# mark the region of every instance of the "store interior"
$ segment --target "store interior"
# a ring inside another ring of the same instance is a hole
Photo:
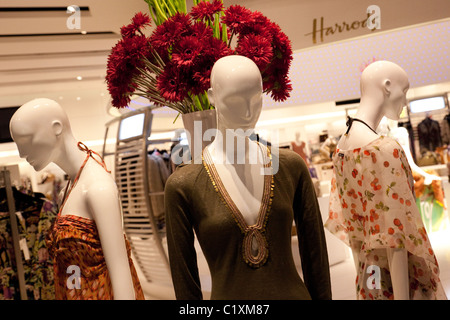
[[[419,168],[439,178],[439,188],[442,199],[432,198],[431,207],[438,201],[441,205],[441,211],[432,213],[428,203],[420,204],[424,222],[440,267],[440,278],[446,292],[450,296],[450,150],[450,132],[447,117],[450,113],[450,67],[448,61],[450,37],[450,2],[437,0],[427,1],[399,1],[395,5],[386,0],[377,2],[381,9],[381,29],[372,32],[363,28],[345,33],[326,33],[325,39],[312,41],[310,29],[322,16],[328,21],[355,21],[366,14],[370,1],[360,1],[347,10],[355,1],[307,1],[286,0],[278,1],[275,9],[272,1],[244,0],[238,4],[260,11],[279,24],[292,41],[294,53],[290,73],[293,88],[290,98],[283,102],[275,102],[268,96],[264,96],[262,113],[256,127],[256,133],[271,144],[296,151],[306,159],[315,185],[323,220],[327,219],[331,176],[333,168],[329,155],[346,129],[347,116],[353,116],[358,108],[360,93],[360,76],[365,67],[374,61],[387,60],[399,64],[408,74],[410,86],[407,96],[408,101],[398,122],[382,121],[376,132],[387,135],[396,127],[407,127],[413,159]],[[65,182],[64,172],[54,164],[37,173],[19,154],[15,143],[8,139],[10,118],[12,110],[35,98],[47,98],[57,101],[67,113],[75,136],[89,147],[103,155],[108,168],[114,171],[115,166],[114,157],[120,120],[130,112],[150,108],[153,115],[149,139],[149,150],[169,150],[183,128],[183,122],[176,112],[167,108],[152,108],[148,100],[136,96],[126,109],[113,108],[105,81],[106,63],[109,52],[119,38],[119,30],[136,12],[149,10],[145,1],[96,1],[83,2],[88,9],[82,12],[82,33],[69,30],[65,24],[68,14],[64,11],[48,11],[4,10],[4,8],[30,8],[28,1],[3,1],[0,6],[0,112],[4,112],[1,121],[0,167],[10,171],[12,184],[18,187],[27,185],[35,192],[47,193],[51,190],[53,181]],[[326,236],[334,300],[354,300],[356,272],[350,249],[327,231]],[[153,300],[175,298],[168,273],[157,277],[158,281],[148,281],[141,264],[135,263],[146,298]],[[210,295],[211,281],[207,264],[197,243],[200,276],[205,299]],[[430,148],[424,145],[430,142],[420,128],[427,120],[439,124],[439,140]],[[301,275],[301,266],[296,236],[292,237],[294,259]],[[40,7],[65,7],[66,1],[40,1]],[[226,7],[238,1],[224,1]]]

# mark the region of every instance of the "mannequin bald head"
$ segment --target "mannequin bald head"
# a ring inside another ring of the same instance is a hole
[[[72,136],[70,125],[67,115],[59,104],[52,100],[43,98],[30,101],[21,106],[14,114],[10,122],[10,129],[11,135],[19,150],[20,157],[25,159],[38,171],[42,169],[57,158],[65,136]]]
[[[211,87],[208,91],[208,96],[210,101],[215,107],[218,119],[218,125],[224,126],[230,129],[241,129],[246,130],[254,127],[260,115],[262,107],[262,79],[260,71],[254,62],[250,59],[242,56],[235,55],[231,55],[219,59],[214,65],[211,74]]]
[[[378,61],[369,65],[363,72],[361,76],[361,101],[368,99],[372,102],[370,104],[372,108],[381,108],[381,112],[388,118],[394,120],[398,119],[403,108],[406,104],[406,93],[409,88],[409,83],[407,74],[401,67],[394,63],[387,61]],[[364,102],[360,104],[364,107]]]
[[[361,76],[361,100],[356,113],[354,117],[364,122],[364,124],[357,121],[353,122],[347,134],[339,142],[338,148],[344,150],[359,148],[366,145],[379,137],[375,131],[384,116],[389,119],[394,120],[398,120],[403,109],[407,102],[406,98],[406,94],[409,88],[409,82],[406,72],[396,64],[388,61],[378,61],[369,65],[363,72]]]

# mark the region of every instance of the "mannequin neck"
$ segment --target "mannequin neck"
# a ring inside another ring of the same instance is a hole
[[[355,118],[359,119],[363,121],[374,130],[378,127],[384,115],[383,109],[382,107],[382,103],[373,100],[362,96],[358,110],[355,116]],[[353,125],[358,124],[354,122]],[[360,123],[359,125],[364,125]]]
[[[245,130],[241,129],[234,129],[228,128],[220,124],[219,121],[217,128],[217,135],[214,141],[207,147],[214,162],[220,164],[231,164],[235,166],[239,165],[255,163],[253,156],[257,155],[258,145],[255,141],[250,140],[249,136],[253,133],[253,129],[249,129]]]
[[[79,149],[77,145],[78,141],[70,134],[62,134],[60,138],[59,149],[56,157],[53,162],[57,165],[69,176],[72,181],[74,180],[81,166],[87,155],[86,153]]]

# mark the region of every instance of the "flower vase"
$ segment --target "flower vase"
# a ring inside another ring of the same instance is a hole
[[[182,114],[182,120],[186,132],[191,158],[195,164],[196,163],[201,162],[201,157],[203,149],[213,141],[216,133],[217,124],[216,113],[216,109],[207,109],[209,110],[198,111],[190,113]]]

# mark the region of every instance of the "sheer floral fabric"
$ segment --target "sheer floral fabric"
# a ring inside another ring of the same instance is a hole
[[[382,136],[364,147],[351,150],[337,150],[333,156],[334,170],[330,198],[329,217],[325,225],[328,230],[351,247],[362,242],[359,257],[359,267],[356,280],[357,299],[394,299],[386,248],[405,248],[408,252],[409,284],[410,299],[447,299],[439,278],[439,267],[415,201],[413,188],[414,182],[404,151],[398,142],[391,138]],[[380,269],[380,281],[373,281],[373,266]]]

